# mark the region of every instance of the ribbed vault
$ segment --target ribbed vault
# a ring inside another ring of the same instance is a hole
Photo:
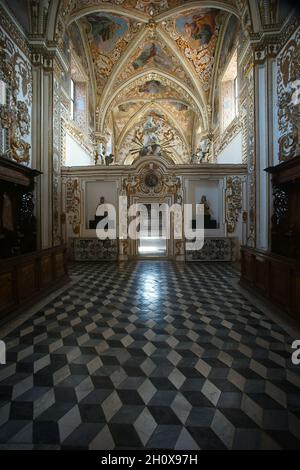
[[[215,68],[226,24],[231,16],[238,17],[238,10],[234,1],[220,2],[215,1],[185,2],[178,0],[153,1],[141,0],[115,1],[77,0],[69,5],[67,24],[70,32],[75,24],[80,34],[83,52],[79,55],[85,56],[84,65],[88,69],[93,91],[96,114],[96,132],[112,139],[115,152],[122,152],[126,146],[133,129],[137,130],[139,123],[144,121],[150,112],[160,123],[160,128],[170,129],[176,136],[177,145],[173,147],[174,158],[183,162],[186,155],[190,155],[200,136],[211,132],[213,85],[215,78]]]

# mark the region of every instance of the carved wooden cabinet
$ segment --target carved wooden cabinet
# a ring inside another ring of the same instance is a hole
[[[254,289],[294,316],[299,318],[300,312],[300,155],[278,165],[265,170],[272,175],[273,207],[271,237],[271,251],[268,253],[242,246],[241,255],[241,284]]]
[[[34,214],[34,178],[40,174],[40,172],[17,163],[7,158],[0,157],[0,259],[35,251],[37,249],[36,230],[36,220]]]
[[[273,167],[265,170],[272,175],[273,201],[272,229],[271,238],[271,251],[280,255],[300,260],[300,155]]]

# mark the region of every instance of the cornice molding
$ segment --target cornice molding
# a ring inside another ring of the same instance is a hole
[[[27,38],[23,30],[4,5],[0,5],[0,25],[4,30],[10,37],[11,39],[28,59],[30,55],[30,50]]]
[[[258,33],[254,33],[250,34],[250,44],[252,48],[255,53],[255,60],[260,62],[271,56],[276,56],[284,46],[289,39],[294,33],[300,25],[300,14],[292,16],[289,16],[283,25],[273,25],[266,28],[262,31]]]
[[[167,165],[165,170],[168,170],[175,174],[178,172],[182,176],[189,177],[202,176],[208,178],[213,176],[214,177],[218,176],[247,175],[247,164],[223,164],[203,163],[194,165],[188,164],[181,164]],[[101,165],[74,167],[61,167],[61,173],[62,177],[93,178],[95,179],[109,177],[107,176],[118,178],[126,176],[129,173],[135,172],[138,165],[147,163],[146,159],[142,161],[139,158],[139,161],[135,161],[135,163],[131,165],[111,165],[109,166]]]

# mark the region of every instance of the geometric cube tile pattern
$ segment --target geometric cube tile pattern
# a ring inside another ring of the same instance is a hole
[[[0,449],[189,449],[300,449],[300,368],[291,363],[291,339],[283,329],[255,307],[233,287],[230,279],[237,275],[230,264],[175,264],[170,262],[140,261],[125,264],[103,263],[74,264],[71,273],[75,281],[71,287],[5,338],[7,345],[7,364],[0,367]]]

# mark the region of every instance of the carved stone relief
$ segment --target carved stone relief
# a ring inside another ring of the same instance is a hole
[[[67,221],[71,226],[74,235],[79,235],[80,231],[81,217],[81,211],[80,207],[81,201],[81,193],[79,185],[79,179],[67,178],[65,182],[65,196],[66,206],[65,206]]]
[[[283,49],[278,58],[278,74],[277,81],[278,103],[278,115],[279,129],[281,136],[279,139],[279,159],[282,161],[293,157],[299,152],[300,132],[300,28],[298,30]]]
[[[53,218],[53,244],[56,245],[61,243],[61,219],[60,215],[61,211],[60,204],[61,196],[60,172],[61,164],[61,102],[60,98],[61,94],[61,87],[58,76],[54,77],[53,96],[53,160],[52,183],[52,196]]]
[[[4,81],[8,89],[8,103],[4,105],[0,105],[0,113],[1,127],[8,130],[9,136],[9,156],[14,160],[19,163],[29,164],[30,160],[31,137],[30,132],[30,118],[32,99],[32,84],[31,67],[29,61],[4,32],[0,28],[0,79]]]
[[[147,163],[137,175],[130,175],[123,179],[123,189],[128,196],[136,195],[147,196],[159,196],[176,195],[180,192],[181,186],[181,179],[173,174],[165,174],[160,165],[156,163]]]
[[[242,147],[243,161],[248,164],[248,178],[247,182],[248,198],[248,211],[249,213],[247,231],[247,245],[253,247],[255,246],[255,232],[256,210],[256,181],[255,176],[256,160],[255,151],[254,106],[254,69],[253,56],[250,49],[249,55],[246,56],[242,66],[242,70],[243,82],[240,94],[240,105],[242,121]]]
[[[226,197],[225,201],[226,207],[226,213],[225,217],[227,226],[227,230],[230,234],[234,233],[242,208],[242,182],[241,178],[237,176],[227,177]]]

